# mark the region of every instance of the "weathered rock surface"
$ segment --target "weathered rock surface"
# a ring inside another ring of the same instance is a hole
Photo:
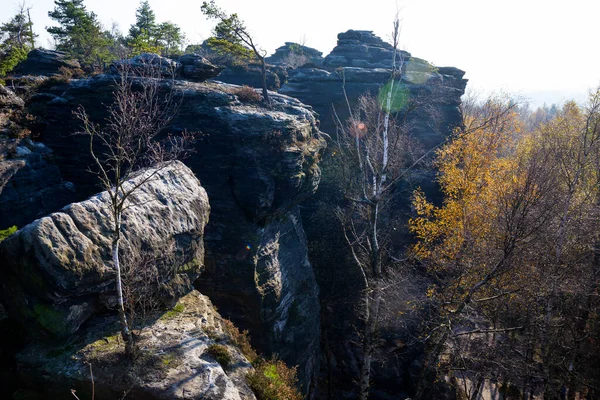
[[[201,82],[218,76],[224,69],[223,67],[216,66],[206,59],[196,54],[186,54],[180,57],[179,61],[182,65],[181,73],[184,78],[195,81]]]
[[[21,227],[36,219],[55,211],[75,200],[75,187],[69,182],[63,181],[58,167],[49,160],[53,151],[41,143],[32,141],[28,139],[0,139],[0,230],[14,225]]]
[[[349,30],[349,31],[338,34],[338,44],[324,60],[323,65],[330,68],[343,67],[384,68],[391,68],[393,61],[393,46],[382,40],[371,31]],[[402,51],[397,54],[397,61],[411,55],[406,52]]]
[[[269,109],[240,101],[234,93],[238,88],[231,85],[177,81],[172,83],[183,97],[180,109],[169,129],[175,133],[183,131],[198,132],[195,153],[185,162],[201,180],[208,193],[211,204],[211,218],[206,230],[206,271],[198,282],[200,290],[211,298],[221,312],[242,328],[251,330],[253,342],[259,351],[278,354],[289,365],[299,365],[299,377],[305,385],[310,384],[318,358],[319,336],[319,309],[317,284],[307,257],[307,250],[297,205],[315,192],[320,179],[319,160],[325,146],[314,113],[300,101],[272,92],[273,107]],[[85,148],[87,139],[70,135],[79,128],[71,113],[81,103],[95,119],[102,120],[105,110],[100,106],[111,102],[110,76],[97,76],[87,80],[72,80],[68,88],[58,96],[66,101],[50,101],[44,105],[47,127],[42,139],[55,149],[55,160],[82,194],[92,190],[90,177],[82,173],[90,163],[89,155],[76,149]]]
[[[18,75],[42,75],[46,76],[55,75],[61,75],[60,68],[63,67],[70,69],[77,69],[81,68],[80,64],[75,60],[70,59],[66,53],[62,52],[38,48],[29,52],[27,58],[16,66],[13,71],[13,74]]]
[[[275,53],[265,59],[266,62],[270,64],[281,65],[281,64],[286,65],[292,62],[296,62],[301,59],[307,63],[317,65],[321,65],[323,62],[323,53],[315,49],[292,42],[285,42],[285,44],[275,50]]]
[[[333,105],[342,120],[348,117],[347,107],[342,87],[344,80],[347,94],[351,104],[355,104],[357,98],[366,93],[378,94],[380,89],[391,79],[390,69],[393,57],[393,47],[368,31],[358,31],[351,30],[338,34],[338,44],[325,59],[322,68],[301,68],[289,70],[287,83],[280,88],[279,92],[296,98],[313,107],[320,117],[322,130],[329,133],[335,133],[335,126],[332,114]],[[459,109],[460,99],[466,87],[463,71],[452,67],[435,67],[424,60],[413,57],[405,51],[397,53],[397,64],[402,63],[403,74],[400,81],[399,93],[406,97],[405,104],[416,100],[424,106],[412,113],[409,121],[412,125],[412,135],[420,140],[426,148],[431,148],[444,140],[454,127],[461,123],[461,117]],[[433,108],[436,112],[430,113]]]
[[[103,192],[82,202],[71,204],[60,211],[35,221],[19,230],[0,244],[1,300],[11,317],[31,327],[30,332],[44,331],[55,336],[69,335],[77,330],[92,314],[115,304],[114,285],[114,271],[111,264],[110,249],[111,218],[108,207],[108,194]],[[130,205],[123,214],[122,260],[159,254],[160,258],[152,258],[160,279],[169,295],[164,299],[167,304],[192,289],[191,284],[200,274],[204,257],[203,230],[208,221],[209,207],[206,193],[193,173],[181,163],[176,162],[161,169],[132,195]],[[131,179],[131,185],[155,170],[150,169]]]
[[[120,70],[126,69],[133,72],[141,72],[146,76],[151,69],[157,76],[167,77],[167,78],[176,76],[179,74],[181,67],[180,63],[169,58],[163,57],[157,54],[151,53],[142,53],[132,58],[115,62],[110,67],[110,71],[113,73],[119,73]]]
[[[256,88],[262,88],[262,73],[260,65],[254,64],[250,64],[248,65],[234,65],[230,66],[221,72],[215,79],[220,82],[238,85],[245,85]],[[287,79],[287,73],[285,68],[276,66],[267,66],[267,74],[266,78],[268,90],[278,90]]]
[[[24,108],[24,101],[19,97],[11,90],[0,84],[0,110],[11,108]]]
[[[91,393],[90,370],[88,363],[92,363],[95,388],[95,399],[100,400],[111,400],[122,397],[123,392],[128,392],[127,398],[135,399],[170,400],[186,399],[203,400],[256,400],[255,396],[246,383],[245,376],[253,368],[238,348],[231,344],[223,325],[221,316],[217,313],[207,297],[194,291],[180,299],[175,309],[157,317],[139,332],[138,340],[139,354],[136,361],[127,360],[123,355],[124,347],[119,337],[118,323],[115,317],[95,318],[88,323],[85,330],[63,341],[50,343],[40,342],[31,345],[18,354],[17,358],[21,379],[26,385],[21,391],[40,398],[66,398],[70,389],[75,389],[79,398],[90,398]],[[209,347],[218,343],[227,351],[231,359],[228,366],[220,365],[210,353]]]

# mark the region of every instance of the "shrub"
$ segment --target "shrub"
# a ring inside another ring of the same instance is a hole
[[[0,230],[0,242],[1,242],[9,236],[16,232],[17,230],[17,226],[12,226],[8,228],[3,230]]]
[[[76,79],[81,78],[85,76],[85,72],[80,68],[70,68],[63,66],[59,68],[60,75],[69,79],[74,78]]]
[[[287,367],[283,361],[274,358],[270,360],[260,360],[255,363],[255,370],[249,373],[246,377],[248,384],[255,394],[258,400],[302,400],[302,396],[299,392],[296,386],[298,381],[296,367],[292,368]]]
[[[250,87],[245,85],[238,88],[234,89],[233,94],[235,94],[241,102],[250,103],[256,103],[261,101],[262,97],[257,91]]]
[[[254,362],[258,356],[256,352],[252,347],[250,343],[250,339],[248,335],[248,331],[246,330],[242,332],[229,320],[223,320],[223,328],[229,337],[231,341],[235,346],[239,348],[244,355],[250,362]]]
[[[29,129],[20,125],[14,123],[10,125],[8,129],[8,133],[9,137],[14,138],[22,139],[25,138],[30,137],[32,133]]]
[[[211,344],[208,348],[206,352],[220,364],[223,368],[227,368],[232,362],[232,358],[226,346],[215,344]]]
[[[63,74],[61,75],[57,75],[51,76],[46,79],[45,79],[38,84],[36,85],[35,89],[39,90],[44,89],[48,89],[54,86],[55,86],[63,84],[68,84],[70,81],[70,76],[68,75]],[[71,75],[72,77],[72,71],[71,73],[70,71]]]

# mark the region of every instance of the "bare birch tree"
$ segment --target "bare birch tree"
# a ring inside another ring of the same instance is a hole
[[[136,67],[135,72],[129,65],[121,63],[114,81],[114,102],[108,109],[105,123],[99,124],[91,120],[85,109],[79,108],[76,115],[82,124],[82,134],[89,135],[89,150],[94,163],[92,171],[98,178],[102,187],[109,195],[109,207],[112,220],[112,236],[111,251],[112,265],[115,271],[116,287],[121,333],[126,345],[127,354],[133,355],[135,350],[131,327],[128,322],[123,293],[121,262],[119,258],[122,229],[121,220],[124,211],[131,205],[130,198],[139,188],[154,178],[158,173],[187,152],[187,146],[193,137],[187,132],[177,136],[166,135],[162,140],[157,140],[177,113],[180,101],[172,85],[164,85],[160,78],[160,72],[150,65],[142,70]],[[130,180],[134,175],[138,178],[134,181]]]
[[[364,292],[362,297],[364,326],[362,334],[362,362],[360,372],[360,399],[365,400],[369,397],[372,356],[376,345],[376,338],[382,301],[382,284],[386,269],[392,262],[386,251],[391,224],[387,216],[383,217],[383,211],[389,203],[395,184],[401,180],[410,169],[409,165],[411,146],[408,136],[409,126],[407,118],[411,110],[403,109],[401,115],[394,112],[395,97],[400,93],[398,89],[404,61],[398,47],[400,27],[398,15],[393,24],[393,56],[390,82],[383,88],[379,98],[368,95],[360,96],[356,109],[352,110],[348,104],[350,116],[345,124],[336,116],[339,133],[337,145],[340,151],[342,174],[345,186],[345,199],[348,206],[338,208],[337,214],[340,221],[355,264],[363,281]]]

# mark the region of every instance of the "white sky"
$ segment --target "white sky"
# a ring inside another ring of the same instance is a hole
[[[398,0],[402,21],[401,47],[417,57],[425,59],[438,66],[454,66],[466,71],[470,88],[483,91],[502,90],[530,96],[535,104],[558,102],[574,97],[581,100],[587,90],[600,84],[600,53],[596,46],[600,0]],[[306,45],[319,49],[326,55],[335,46],[337,33],[351,29],[372,30],[384,39],[388,39],[397,5],[395,0],[369,0],[363,1],[339,0],[217,0],[218,4],[228,12],[237,12],[252,30],[257,41],[269,54],[286,41],[301,41],[304,37]],[[213,23],[206,20],[200,10],[201,0],[149,0],[159,22],[170,20],[182,27],[191,43],[200,42],[209,36]],[[94,11],[106,28],[116,21],[125,33],[134,21],[139,0],[85,0],[88,10]],[[49,37],[43,28],[53,24],[46,14],[54,7],[53,0],[26,0],[32,8],[32,17],[41,45],[47,47]],[[0,22],[5,22],[14,14],[19,0],[0,0]]]

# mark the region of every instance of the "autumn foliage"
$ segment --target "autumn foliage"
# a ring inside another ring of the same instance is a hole
[[[504,389],[514,386],[523,394],[552,396],[560,391],[568,393],[570,398],[594,393],[600,380],[600,370],[595,360],[600,354],[600,332],[597,315],[600,310],[598,287],[600,272],[598,221],[600,206],[600,93],[594,93],[586,107],[567,102],[554,119],[540,124],[533,130],[527,130],[514,103],[493,98],[465,116],[465,125],[437,155],[438,181],[445,200],[436,206],[418,189],[413,196],[414,217],[410,222],[410,228],[417,240],[410,253],[426,268],[435,283],[429,293],[432,316],[427,322],[429,348],[426,369],[436,376],[452,376],[459,381],[467,379],[472,383],[462,391],[475,390],[486,381],[501,382]]]

